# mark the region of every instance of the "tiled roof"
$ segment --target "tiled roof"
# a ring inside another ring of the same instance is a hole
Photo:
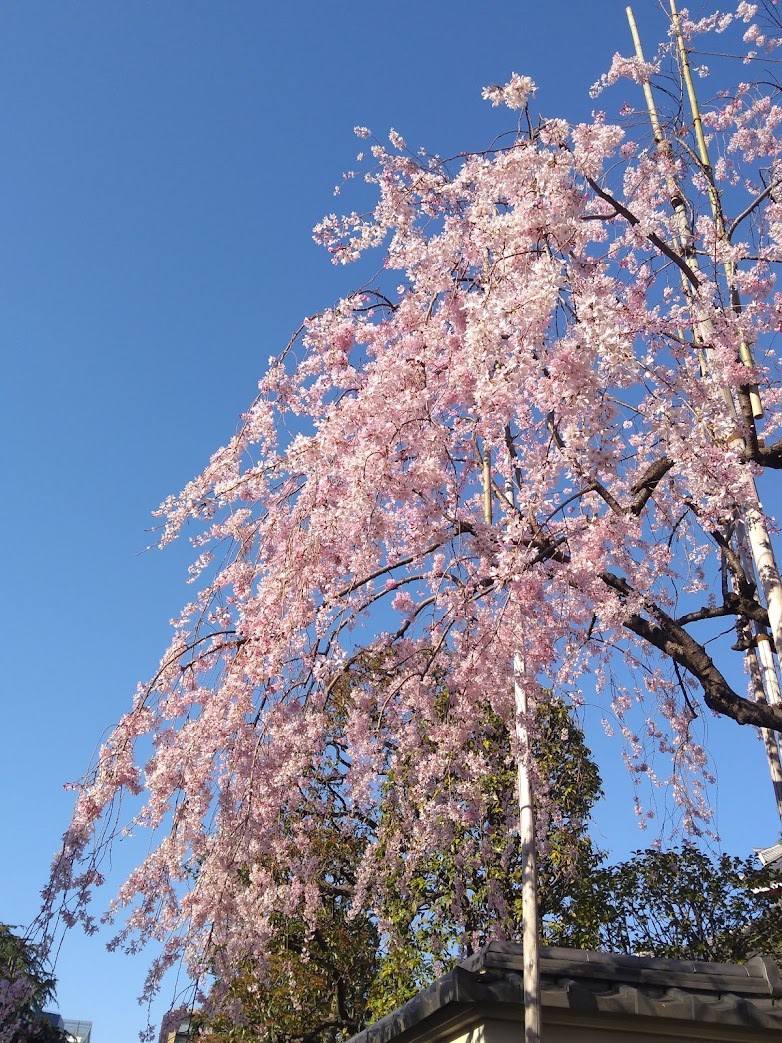
[[[756,1039],[782,1040],[782,977],[775,961],[768,957],[755,957],[746,966],[607,954],[588,951],[543,947],[540,954],[541,990],[544,1020],[574,1016],[598,1019],[617,1015],[682,1021],[738,1029]],[[443,1030],[452,1024],[454,1031],[476,1022],[476,1015],[508,1005],[518,1008],[521,1002],[522,946],[494,941],[396,1011],[353,1038],[353,1043],[400,1043],[425,1038],[430,1026],[437,1027],[437,1039],[443,1039]],[[649,1031],[641,1021],[637,1031]]]
[[[779,843],[763,849],[756,849],[756,853],[764,866],[774,865],[779,863],[779,868],[782,869],[782,843]]]

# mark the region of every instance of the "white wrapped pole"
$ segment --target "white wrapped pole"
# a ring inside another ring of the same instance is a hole
[[[531,752],[527,724],[528,708],[525,687],[520,681],[524,671],[522,657],[518,653],[514,658],[514,684],[517,736],[519,751],[517,762],[519,820],[522,866],[522,884],[524,1039],[525,1043],[540,1043],[542,1026],[539,961],[539,925],[534,801],[531,782],[530,765]]]
[[[756,700],[782,706],[782,695],[770,637],[765,628],[756,623],[745,627],[748,636],[754,639],[755,648],[748,649],[747,660]],[[778,816],[782,824],[782,765],[777,735],[769,729],[760,729],[767,756]],[[742,564],[747,575],[752,577],[754,562],[745,521],[739,517],[736,522],[736,537]]]
[[[535,816],[530,767],[531,749],[527,724],[528,712],[526,690],[520,679],[524,676],[524,664],[520,653],[515,653],[513,665],[517,748],[517,788],[519,812],[519,831],[522,867],[522,922],[524,1043],[541,1043],[542,1025],[539,961],[539,924]],[[484,520],[487,525],[492,525],[492,487],[490,454],[488,448],[484,446],[483,459]],[[506,485],[506,496],[513,502],[513,486],[509,481]]]

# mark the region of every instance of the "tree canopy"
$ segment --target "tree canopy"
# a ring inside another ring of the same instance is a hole
[[[20,936],[8,925],[0,924],[0,1043],[62,1043],[64,1036],[41,1012],[44,1005],[54,997],[56,982],[49,968],[39,946]]]
[[[510,756],[525,758],[520,735],[534,736],[549,691],[579,707],[587,691],[622,722],[631,769],[646,772],[645,744],[670,757],[675,795],[691,830],[708,817],[698,780],[706,761],[693,727],[706,711],[782,732],[782,706],[739,689],[720,659],[735,641],[760,677],[773,642],[782,642],[782,593],[755,480],[782,466],[779,369],[772,340],[782,315],[774,268],[782,258],[778,85],[762,66],[779,26],[775,6],[741,3],[728,13],[689,19],[651,61],[616,56],[600,88],[628,79],[620,112],[578,124],[533,115],[534,83],[520,74],[484,96],[513,110],[517,129],[485,150],[448,160],[412,152],[394,131],[388,148],[358,127],[373,204],[366,212],[327,217],[315,231],[338,264],[382,250],[381,275],[306,323],[271,364],[233,440],[215,453],[204,472],[162,506],[165,544],[187,529],[196,546],[195,588],[157,672],[113,731],[81,788],[46,900],[70,922],[86,919],[112,829],[150,829],[150,851],[117,895],[118,944],[163,943],[149,984],[183,955],[194,978],[214,969],[226,984],[249,964],[262,977],[274,971],[273,941],[280,918],[299,919],[313,931],[323,913],[323,820],[336,819],[344,842],[368,830],[350,899],[352,911],[380,910],[437,858],[481,865],[480,824],[493,814],[484,781]],[[713,46],[745,59],[716,61],[703,111],[686,108],[688,53]],[[392,814],[371,826],[380,784]],[[517,720],[514,684],[527,694],[527,719]],[[510,747],[493,741],[496,720]],[[641,706],[641,732],[627,714]],[[345,685],[356,666],[362,682]]]
[[[273,1040],[277,1043],[305,1039],[321,1043],[346,1038],[397,1007],[428,985],[455,960],[495,937],[514,938],[521,918],[521,855],[519,837],[514,831],[516,771],[509,753],[509,739],[498,717],[487,721],[483,743],[498,746],[493,761],[499,767],[482,779],[487,817],[455,831],[449,849],[435,850],[409,875],[399,872],[377,917],[353,912],[351,901],[363,849],[384,833],[387,818],[396,818],[396,778],[387,803],[381,786],[373,823],[352,838],[344,835],[336,808],[321,823],[320,911],[314,926],[299,917],[275,917],[269,949],[272,965],[267,975],[257,975],[249,963],[243,975],[227,984],[226,1002],[210,1003],[231,1013],[205,1022],[216,1038]],[[555,700],[538,708],[539,729],[535,744],[536,765],[557,814],[543,829],[539,887],[540,911],[556,933],[567,923],[573,944],[587,944],[597,939],[593,924],[597,915],[584,890],[602,856],[592,845],[587,829],[591,809],[601,793],[599,773],[565,704]],[[593,914],[582,934],[567,908],[582,910],[581,904],[592,906]],[[414,765],[405,765],[405,787],[411,787]]]
[[[724,853],[712,857],[690,845],[674,849],[637,851],[629,861],[613,865],[597,862],[573,879],[557,915],[544,917],[543,939],[546,944],[583,947],[607,952],[715,962],[742,963],[756,955],[771,955],[782,962],[782,907],[779,902],[780,878],[751,859],[743,859]],[[336,961],[327,969],[317,960],[292,968],[289,960],[283,973],[264,983],[248,975],[231,983],[232,1011],[214,1018],[194,1018],[207,1038],[232,1043],[253,1039],[257,1043],[331,1043],[346,1039],[391,1011],[434,980],[440,970],[446,971],[456,955],[438,964],[420,962],[416,944],[384,956],[371,947],[371,938],[362,938],[364,962],[356,967],[352,945],[345,947],[341,967],[352,990],[352,1006],[341,1015],[333,1003]],[[344,946],[344,935],[336,933],[328,939],[316,939],[317,947]],[[383,973],[383,960],[390,960],[391,975]],[[544,887],[543,911],[550,907]]]
[[[579,936],[594,931],[594,947],[603,951],[712,962],[743,963],[757,954],[770,955],[782,962],[782,908],[779,902],[780,876],[769,868],[759,868],[755,859],[743,859],[723,853],[713,857],[689,844],[676,849],[636,851],[629,861],[612,866],[595,867],[583,890],[570,907],[562,930],[553,936],[557,944],[571,945],[573,925],[577,925]]]

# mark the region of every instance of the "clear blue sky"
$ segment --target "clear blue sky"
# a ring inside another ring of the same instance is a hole
[[[286,5],[258,0],[6,0],[0,13],[0,332],[5,361],[0,407],[6,487],[2,516],[3,604],[3,755],[0,761],[0,817],[4,854],[0,862],[0,922],[28,922],[72,802],[61,783],[82,775],[103,732],[127,707],[136,683],[152,674],[168,638],[167,622],[185,600],[186,546],[145,554],[151,509],[200,470],[212,451],[230,435],[266,364],[303,317],[351,289],[351,269],[336,269],[310,239],[312,225],[336,206],[330,192],[358,151],[352,128],[364,123],[380,134],[395,126],[412,145],[447,154],[485,145],[509,119],[480,100],[481,87],[520,71],[538,80],[541,111],[576,119],[589,114],[588,88],[629,40],[622,0],[552,0],[547,4],[452,0],[398,0],[393,4],[303,0]],[[105,953],[102,938],[67,938],[58,963],[60,1009],[65,1016],[94,1020],[94,1043],[132,1043],[145,1020],[135,1001],[143,980],[143,962]],[[727,848],[740,853],[775,840],[777,830],[760,746],[753,736],[716,722],[711,728],[720,760],[719,825]],[[623,802],[614,799],[599,819],[600,840],[621,855],[643,843]],[[636,12],[650,45],[663,23],[655,0],[637,0]],[[627,796],[627,781],[613,762],[604,771],[608,785]]]

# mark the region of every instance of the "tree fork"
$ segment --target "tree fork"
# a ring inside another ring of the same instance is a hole
[[[748,724],[782,733],[782,708],[748,700],[734,691],[702,645],[657,605],[650,605],[647,610],[654,617],[655,623],[637,613],[632,613],[625,618],[624,625],[631,631],[661,651],[698,680],[704,692],[704,701],[709,708],[733,719],[739,724]],[[635,593],[625,579],[605,571],[600,578],[623,598]]]

